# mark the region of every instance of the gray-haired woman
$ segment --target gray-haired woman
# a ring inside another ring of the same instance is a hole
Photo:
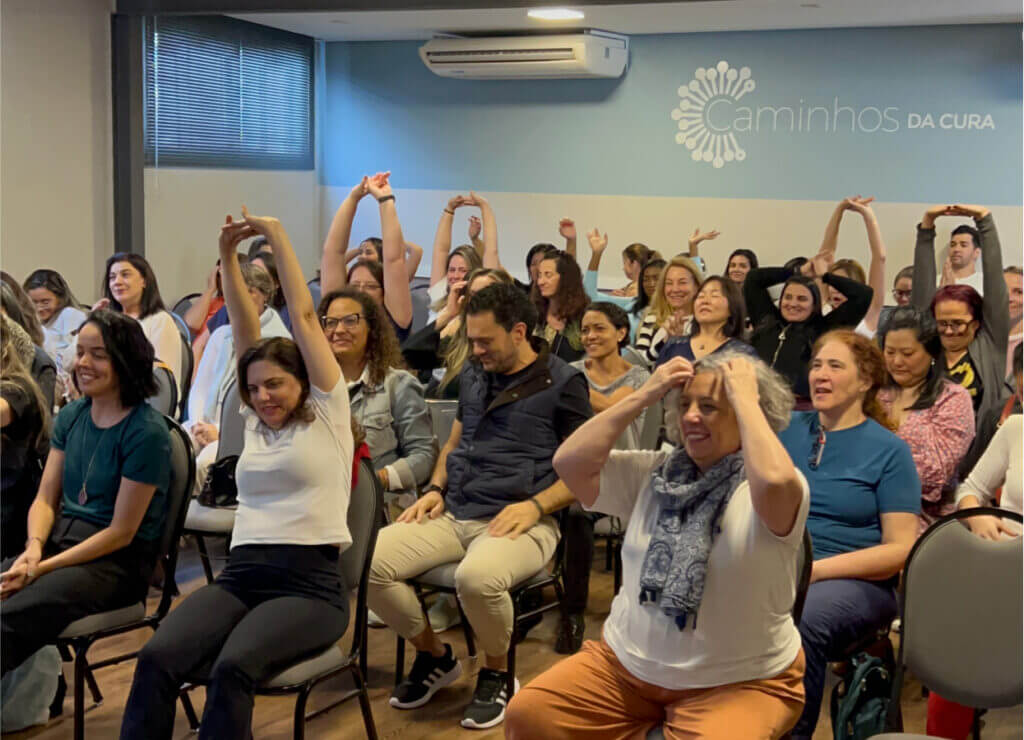
[[[580,652],[552,668],[518,693],[509,706],[505,727],[509,738],[613,738],[640,735],[655,724],[664,724],[666,736],[778,738],[798,720],[803,704],[803,658],[799,634],[790,614],[796,591],[796,563],[809,503],[809,489],[775,434],[788,423],[793,400],[782,378],[761,363],[733,353],[707,356],[695,365],[677,356],[659,368],[642,388],[584,424],[562,444],[553,461],[558,474],[585,507],[629,520],[623,548],[623,587],[615,598],[600,641],[586,642]],[[667,426],[682,444],[671,453],[613,450],[614,443],[632,419],[669,392]]]

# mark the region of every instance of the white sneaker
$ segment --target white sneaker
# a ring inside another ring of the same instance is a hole
[[[455,596],[450,594],[441,594],[428,611],[428,617],[431,628],[436,633],[441,633],[461,623],[461,617],[457,605]]]

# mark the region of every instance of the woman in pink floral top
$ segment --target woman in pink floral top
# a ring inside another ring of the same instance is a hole
[[[897,435],[909,444],[922,486],[922,506],[919,523],[919,533],[938,518],[957,509],[953,497],[957,483],[957,468],[975,436],[973,404],[969,394],[963,387],[945,379],[941,370],[943,363],[935,361],[941,356],[941,346],[934,317],[913,307],[900,307],[892,313],[879,338],[883,348],[890,382],[879,396],[893,421],[898,424]]]

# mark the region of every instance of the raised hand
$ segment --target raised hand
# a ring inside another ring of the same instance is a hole
[[[721,233],[717,230],[713,230],[706,232],[701,232],[698,226],[689,239],[689,244],[695,246],[704,241],[716,239]]]
[[[567,240],[576,240],[577,234],[575,223],[571,218],[562,218],[559,222],[559,233],[561,237]]]
[[[392,194],[392,190],[389,181],[391,171],[382,173],[378,173],[367,179],[367,187],[369,194],[378,199]]]
[[[864,216],[870,215],[872,212],[870,205],[875,199],[874,197],[862,197],[858,195],[846,199],[842,202],[845,209],[855,211]]]
[[[471,242],[473,242],[479,239],[482,229],[482,223],[479,217],[470,215],[468,229],[468,236]]]
[[[665,322],[663,328],[670,337],[680,337],[685,335],[688,321],[690,317],[681,313],[672,313]]]
[[[601,253],[606,249],[608,242],[608,237],[607,233],[601,234],[595,226],[587,235],[588,241],[591,248],[595,253]]]
[[[946,204],[933,206],[927,210],[922,218],[921,223],[922,228],[934,228],[935,219],[944,216],[956,215],[955,206]]]
[[[91,310],[94,311],[109,308],[111,304],[111,300],[105,297],[102,298],[92,305]]]
[[[490,205],[486,198],[472,191],[471,191],[469,195],[465,200],[466,205],[476,206],[482,209]]]
[[[990,213],[989,209],[983,206],[959,204],[955,204],[950,207],[953,215],[966,216],[977,221],[985,217]]]
[[[829,272],[834,262],[834,252],[828,251],[824,252],[820,252],[816,255],[808,262],[811,272],[810,277],[819,278]]]
[[[459,207],[468,204],[466,196],[456,195],[449,199],[446,210],[453,212]]]
[[[350,192],[349,197],[357,201],[360,200],[368,194],[368,177],[364,176],[352,189]]]
[[[273,243],[274,239],[272,237],[278,233],[282,227],[281,223],[276,217],[267,217],[257,216],[250,213],[244,203],[242,206],[242,214],[244,222],[256,234],[267,238]],[[225,224],[226,229],[230,224]]]
[[[736,408],[740,403],[751,402],[758,404],[759,396],[756,371],[752,362],[746,358],[738,357],[729,361],[727,371],[723,374],[726,394],[732,406]]]
[[[258,231],[246,220],[234,221],[230,214],[225,217],[225,223],[221,226],[219,240],[219,250],[222,257],[236,252],[238,245],[246,239],[263,234]],[[248,213],[243,205],[243,214]]]
[[[640,392],[645,394],[645,406],[649,406],[659,400],[669,391],[675,388],[682,388],[694,377],[693,364],[681,357],[676,356],[657,368],[644,385],[640,388]]]
[[[952,265],[950,256],[947,253],[947,256],[943,263],[942,271],[940,281],[940,287],[944,287],[948,285],[952,285],[956,283],[956,276]]]

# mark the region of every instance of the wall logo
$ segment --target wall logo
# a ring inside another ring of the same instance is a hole
[[[838,94],[825,101],[808,101],[803,98],[783,104],[757,104],[743,98],[757,88],[749,67],[733,68],[724,59],[713,67],[696,69],[693,80],[677,89],[680,101],[670,114],[677,125],[676,142],[690,150],[693,161],[709,163],[717,169],[728,163],[743,162],[748,156],[737,140],[749,135],[776,134],[827,136],[891,134],[902,131],[910,133],[931,129],[971,132],[996,129],[992,113],[964,111],[909,111],[893,105],[868,105],[855,107],[843,104]]]
[[[713,67],[706,69],[702,67],[695,70],[694,80],[678,89],[680,103],[671,112],[672,119],[678,122],[677,143],[684,145],[689,149],[693,160],[711,163],[717,169],[731,162],[742,162],[746,157],[746,151],[738,144],[733,131],[713,125],[710,116],[717,104],[727,102],[733,105],[745,95],[757,88],[748,66],[737,70],[723,60]]]

